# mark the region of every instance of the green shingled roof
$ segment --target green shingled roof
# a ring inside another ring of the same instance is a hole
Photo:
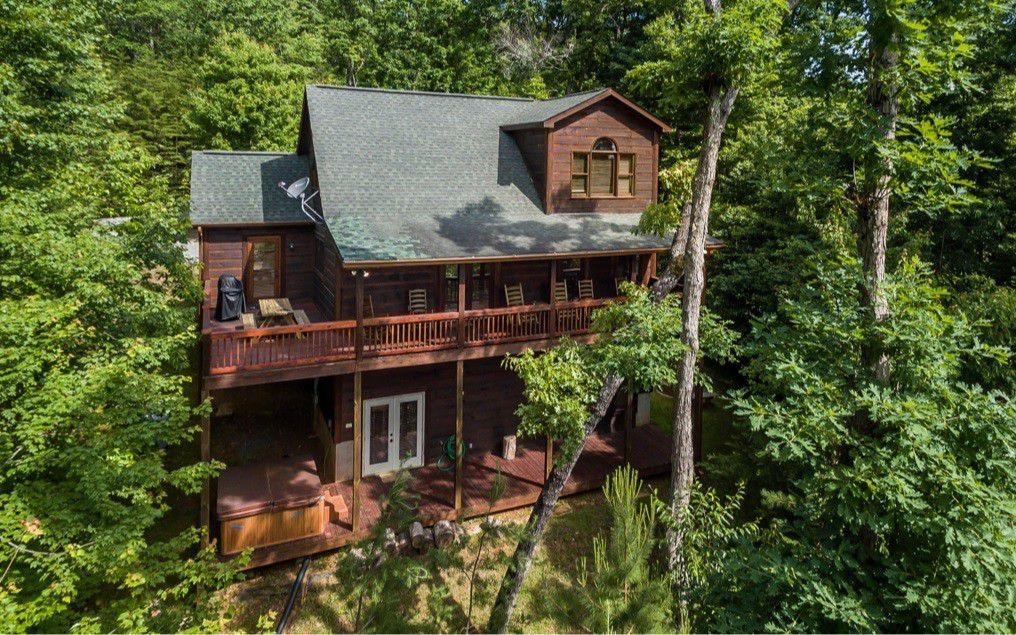
[[[513,117],[509,120],[500,123],[510,126],[521,126],[529,124],[539,124],[556,115],[606,92],[607,88],[594,90],[571,94],[558,98],[531,102],[526,108],[522,109]]]
[[[223,224],[309,220],[300,209],[299,201],[288,197],[278,185],[280,181],[290,183],[308,174],[308,157],[292,154],[256,152],[196,151],[192,153],[191,195],[190,199],[191,219],[194,224]]]
[[[656,237],[636,236],[630,231],[639,218],[634,214],[546,214],[517,144],[501,127],[543,120],[594,97],[600,90],[542,102],[526,99],[308,85],[305,99],[320,190],[320,209],[345,262],[514,256],[663,248],[669,245]],[[295,155],[195,152],[192,176],[192,219],[195,224],[268,219],[268,210],[297,217],[300,209],[276,186],[278,181],[290,182],[307,174],[307,166]]]

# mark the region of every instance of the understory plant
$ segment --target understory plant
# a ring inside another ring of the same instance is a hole
[[[574,624],[589,632],[610,633],[621,632],[628,633],[667,632],[670,624],[670,588],[665,574],[657,569],[652,560],[656,539],[658,501],[654,505],[655,493],[643,498],[643,485],[636,471],[631,466],[623,466],[608,477],[603,488],[609,515],[609,527],[606,536],[594,536],[591,561],[584,555],[579,561],[577,578],[564,594],[564,613]]]

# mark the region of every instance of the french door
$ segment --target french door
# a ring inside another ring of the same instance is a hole
[[[247,237],[244,248],[244,262],[243,281],[248,300],[252,301],[262,298],[272,298],[281,296],[281,235],[259,235]]]
[[[362,475],[378,474],[397,470],[400,466],[417,467],[423,465],[424,392],[365,400],[363,404]]]

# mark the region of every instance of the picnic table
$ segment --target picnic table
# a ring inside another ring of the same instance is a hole
[[[260,327],[296,324],[296,321],[293,315],[294,311],[288,298],[280,297],[282,298],[262,298],[258,300],[258,307],[261,320]]]

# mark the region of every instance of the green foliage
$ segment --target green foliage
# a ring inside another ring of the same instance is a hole
[[[507,357],[504,362],[505,367],[515,372],[524,381],[523,402],[516,411],[520,419],[518,433],[523,436],[549,436],[562,442],[565,454],[585,440],[584,423],[596,399],[601,377],[595,368],[589,349],[565,337],[559,345],[540,355],[528,350],[519,355]]]
[[[354,607],[353,632],[402,632],[415,630],[410,614],[405,610],[408,598],[416,598],[420,584],[431,579],[433,573],[424,562],[408,556],[396,554],[391,544],[399,533],[408,533],[409,526],[417,519],[416,502],[419,497],[407,489],[412,475],[408,470],[400,469],[388,490],[379,500],[380,517],[370,530],[369,536],[355,547],[341,552],[337,570],[338,579],[351,582],[343,590],[350,605]]]
[[[764,82],[773,71],[774,52],[778,48],[781,20],[786,10],[786,3],[779,0],[739,0],[724,3],[720,15],[709,13],[701,0],[680,0],[674,10],[662,15],[646,27],[646,61],[630,70],[627,79],[638,90],[655,98],[660,114],[691,110],[700,111],[702,107],[701,88],[704,82],[717,80],[727,85],[749,90],[756,84]]]
[[[602,490],[610,512],[610,523],[608,536],[596,536],[593,541],[592,566],[584,556],[580,559],[578,577],[563,597],[564,605],[572,620],[590,633],[646,633],[667,632],[669,628],[670,587],[666,577],[653,569],[652,553],[656,544],[657,506],[652,500],[641,500],[642,484],[636,471],[629,466],[623,466],[609,476]]]
[[[123,111],[95,49],[102,33],[91,2],[13,3],[0,6],[0,46],[6,53],[0,69],[3,90],[0,198],[0,445],[0,559],[3,563],[0,615],[10,631],[215,629],[218,607],[208,595],[235,577],[235,566],[220,565],[207,549],[189,559],[198,537],[194,528],[167,539],[153,539],[153,530],[169,509],[168,493],[173,487],[192,496],[215,466],[195,465],[170,469],[166,449],[194,440],[194,410],[186,394],[191,382],[188,353],[195,340],[193,310],[200,293],[191,268],[176,245],[183,241],[186,221],[163,180],[147,178],[152,159],[112,130]]]
[[[854,262],[816,266],[816,283],[782,300],[779,311],[756,324],[750,389],[735,402],[756,436],[760,458],[773,464],[787,479],[767,500],[780,502],[771,512],[777,535],[766,548],[749,556],[757,592],[736,597],[726,616],[725,628],[795,630],[948,630],[1011,631],[1016,544],[1011,528],[1016,520],[1016,485],[1011,468],[1016,411],[1011,395],[962,382],[963,368],[973,359],[1008,364],[1008,351],[981,343],[976,328],[959,312],[941,304],[945,291],[932,285],[924,268],[909,262],[887,284],[891,313],[885,322],[876,323],[855,299],[862,273]],[[862,343],[878,337],[892,361],[890,385],[880,384],[861,360]],[[867,413],[875,432],[861,433],[856,422],[857,412]],[[743,621],[743,616],[771,616],[773,622]]]
[[[676,518],[671,515],[669,504],[654,498],[661,524],[679,531],[682,537],[680,555],[685,564],[688,578],[683,584],[682,594],[687,601],[687,622],[692,632],[727,629],[719,622],[725,614],[726,594],[749,594],[754,591],[739,577],[743,554],[754,554],[759,530],[755,523],[736,520],[736,514],[742,509],[744,494],[743,485],[727,497],[721,497],[714,491],[706,488],[698,481],[693,481],[689,504],[684,514]]]
[[[275,150],[295,147],[304,84],[311,80],[311,69],[280,57],[270,48],[243,34],[234,32],[225,34],[217,39],[197,72],[198,90],[194,93],[188,115],[194,141],[198,147],[224,149]]]

